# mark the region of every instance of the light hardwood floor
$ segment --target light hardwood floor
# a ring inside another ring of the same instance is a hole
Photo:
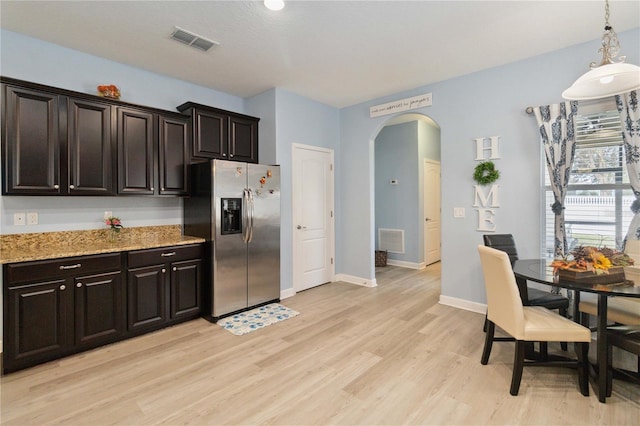
[[[440,270],[437,264],[419,272],[390,266],[377,269],[378,288],[368,288],[335,282],[303,292],[281,303],[299,311],[299,316],[244,336],[236,336],[202,319],[1,377],[1,421],[3,425],[67,424],[71,425],[230,424],[323,425],[470,424],[532,424],[637,425],[640,421],[640,387],[616,381],[614,395],[601,405],[592,391],[589,398],[579,394],[575,370],[556,368],[525,368],[519,397],[508,395],[514,343],[496,343],[488,366],[480,365],[483,315],[439,305]],[[560,351],[552,344],[550,351]]]

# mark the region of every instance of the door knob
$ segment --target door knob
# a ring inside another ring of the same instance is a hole
[[[302,227],[303,226],[299,225],[297,227],[298,230],[302,229]]]
[[[428,218],[425,218],[425,221],[427,222],[432,219]]]

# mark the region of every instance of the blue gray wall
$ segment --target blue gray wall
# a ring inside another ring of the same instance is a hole
[[[476,213],[473,209],[474,195],[475,139],[481,137],[500,136],[500,159],[494,161],[502,176],[499,182],[500,206],[496,211],[496,231],[514,233],[522,257],[536,257],[540,256],[541,214],[544,208],[540,193],[541,177],[540,145],[534,117],[525,113],[525,107],[542,105],[561,101],[561,93],[588,69],[588,63],[598,57],[599,39],[590,42],[487,70],[361,103],[341,110],[341,147],[342,177],[340,181],[343,206],[348,202],[361,207],[357,209],[344,208],[341,212],[339,267],[342,273],[369,278],[375,277],[373,258],[364,254],[374,251],[374,201],[372,187],[374,164],[374,140],[388,117],[369,118],[368,110],[372,106],[425,93],[433,93],[433,105],[414,111],[431,117],[441,128],[442,212],[442,297],[448,301],[468,301],[471,309],[486,301],[476,246],[482,242]],[[618,34],[623,51],[630,63],[640,64],[640,28]],[[453,218],[453,207],[465,207],[466,218]]]
[[[497,232],[514,232],[522,257],[537,257],[540,252],[540,227],[543,204],[540,197],[541,170],[539,145],[534,118],[524,112],[525,107],[558,102],[562,91],[586,70],[589,62],[597,59],[598,40],[499,67],[380,98],[339,110],[277,88],[247,100],[2,30],[0,34],[0,74],[7,76],[92,94],[99,83],[119,84],[124,100],[170,110],[187,100],[261,116],[261,143],[275,148],[275,161],[283,166],[283,289],[291,289],[291,143],[298,143],[335,148],[336,216],[336,272],[366,279],[374,279],[374,140],[389,117],[369,118],[369,106],[429,92],[433,93],[433,106],[414,111],[432,117],[441,129],[442,205],[442,293],[444,298],[480,303],[485,301],[476,246],[482,240],[473,206],[473,169],[475,165],[475,137],[500,136],[500,159],[495,161],[503,177],[499,180],[501,208],[496,209]],[[180,223],[180,199],[155,200],[138,197],[93,199],[87,208],[87,199],[65,198],[62,204],[48,197],[12,199],[0,197],[1,233],[29,232],[99,227],[105,207],[124,218],[125,225]],[[619,33],[623,52],[631,63],[640,63],[640,29]],[[10,224],[9,218],[16,209],[47,212],[41,216],[42,225],[17,229]],[[466,218],[452,218],[453,207],[465,207]],[[271,160],[261,149],[261,156]]]

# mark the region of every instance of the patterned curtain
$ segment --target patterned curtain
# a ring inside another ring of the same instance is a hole
[[[634,214],[625,240],[640,240],[640,108],[638,104],[639,91],[636,90],[622,95],[615,95],[617,108],[622,125],[622,133],[628,173],[631,187],[635,196],[635,200],[632,204],[631,209]]]
[[[575,152],[574,118],[577,112],[578,101],[572,101],[533,108],[538,123],[541,140],[545,151],[547,167],[554,196],[554,203],[550,206],[555,216],[555,223],[554,256],[563,257],[568,251],[565,229],[564,210],[564,202]]]

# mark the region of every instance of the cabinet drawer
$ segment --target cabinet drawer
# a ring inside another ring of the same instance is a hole
[[[134,268],[171,262],[193,259],[200,259],[202,256],[202,245],[198,244],[197,245],[179,246],[175,246],[156,249],[149,249],[130,252],[128,254],[128,268]]]
[[[111,254],[74,257],[43,261],[26,262],[6,265],[7,280],[8,284],[12,284],[61,277],[84,275],[88,273],[99,272],[117,271],[121,269],[120,253],[115,253]]]

